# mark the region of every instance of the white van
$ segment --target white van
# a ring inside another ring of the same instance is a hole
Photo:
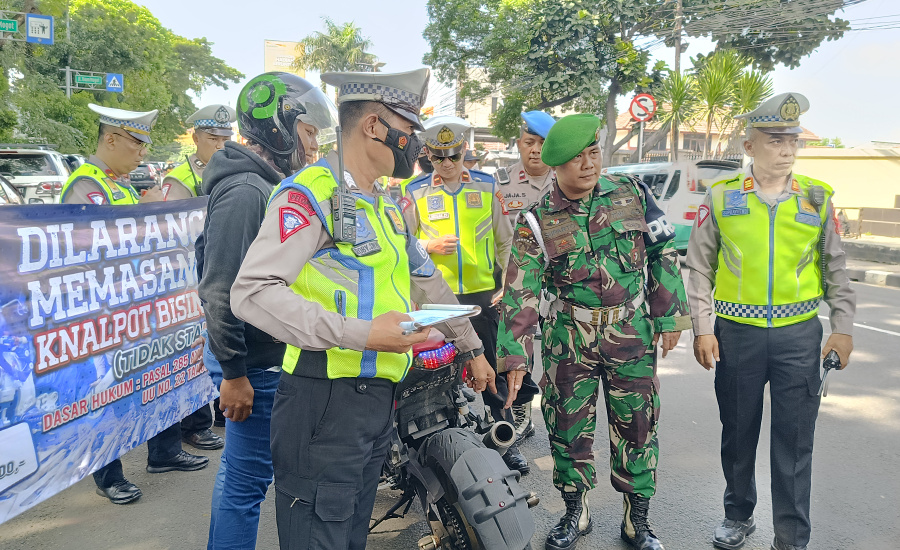
[[[604,172],[610,174],[628,174],[640,177],[653,193],[659,206],[666,214],[669,221],[676,230],[675,247],[682,254],[686,253],[690,232],[708,186],[725,178],[741,169],[741,162],[726,160],[702,160],[694,161],[660,162],[623,165],[606,168]]]

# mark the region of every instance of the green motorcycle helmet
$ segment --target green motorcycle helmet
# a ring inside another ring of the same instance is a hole
[[[258,144],[273,154],[277,164],[287,176],[305,165],[305,152],[297,134],[297,120],[319,129],[317,140],[320,145],[335,141],[335,127],[338,123],[337,111],[334,105],[320,89],[299,76],[283,72],[269,72],[257,76],[249,81],[240,92],[237,108],[238,125],[241,136]]]

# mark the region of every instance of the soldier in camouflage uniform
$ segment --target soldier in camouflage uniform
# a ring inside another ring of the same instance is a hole
[[[625,516],[621,528],[622,539],[638,549],[663,549],[647,524],[649,498],[654,494],[658,447],[656,432],[659,408],[655,345],[662,338],[663,356],[676,345],[681,331],[691,326],[676,254],[670,239],[675,235],[646,188],[626,177],[600,178],[599,119],[592,115],[570,115],[554,124],[541,151],[544,162],[557,168],[557,181],[548,193],[523,213],[516,226],[499,327],[499,372],[507,372],[510,405],[527,369],[539,316],[543,319],[543,353],[546,375],[543,381],[542,408],[549,435],[554,466],[553,483],[561,491],[568,511],[547,536],[546,549],[569,549],[592,527],[585,493],[597,483],[592,451],[597,412],[597,398],[602,386],[609,424],[612,486],[624,495]]]

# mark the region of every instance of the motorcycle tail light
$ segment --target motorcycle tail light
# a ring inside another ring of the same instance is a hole
[[[451,364],[457,355],[457,348],[450,342],[439,348],[419,353],[414,360],[416,366],[428,370],[433,370]]]

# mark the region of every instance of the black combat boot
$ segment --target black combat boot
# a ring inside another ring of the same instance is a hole
[[[565,501],[566,513],[550,531],[547,537],[545,545],[545,550],[568,550],[574,548],[579,538],[591,532],[592,528],[592,521],[588,506],[586,492],[562,492],[562,497]]]
[[[530,467],[526,458],[521,454],[515,442],[502,457],[505,463],[510,470],[518,470],[522,476],[527,475],[530,471]]]
[[[663,546],[651,530],[648,521],[649,503],[650,499],[636,494],[626,493],[624,497],[624,517],[621,527],[621,538],[634,548],[640,550],[664,550]]]

